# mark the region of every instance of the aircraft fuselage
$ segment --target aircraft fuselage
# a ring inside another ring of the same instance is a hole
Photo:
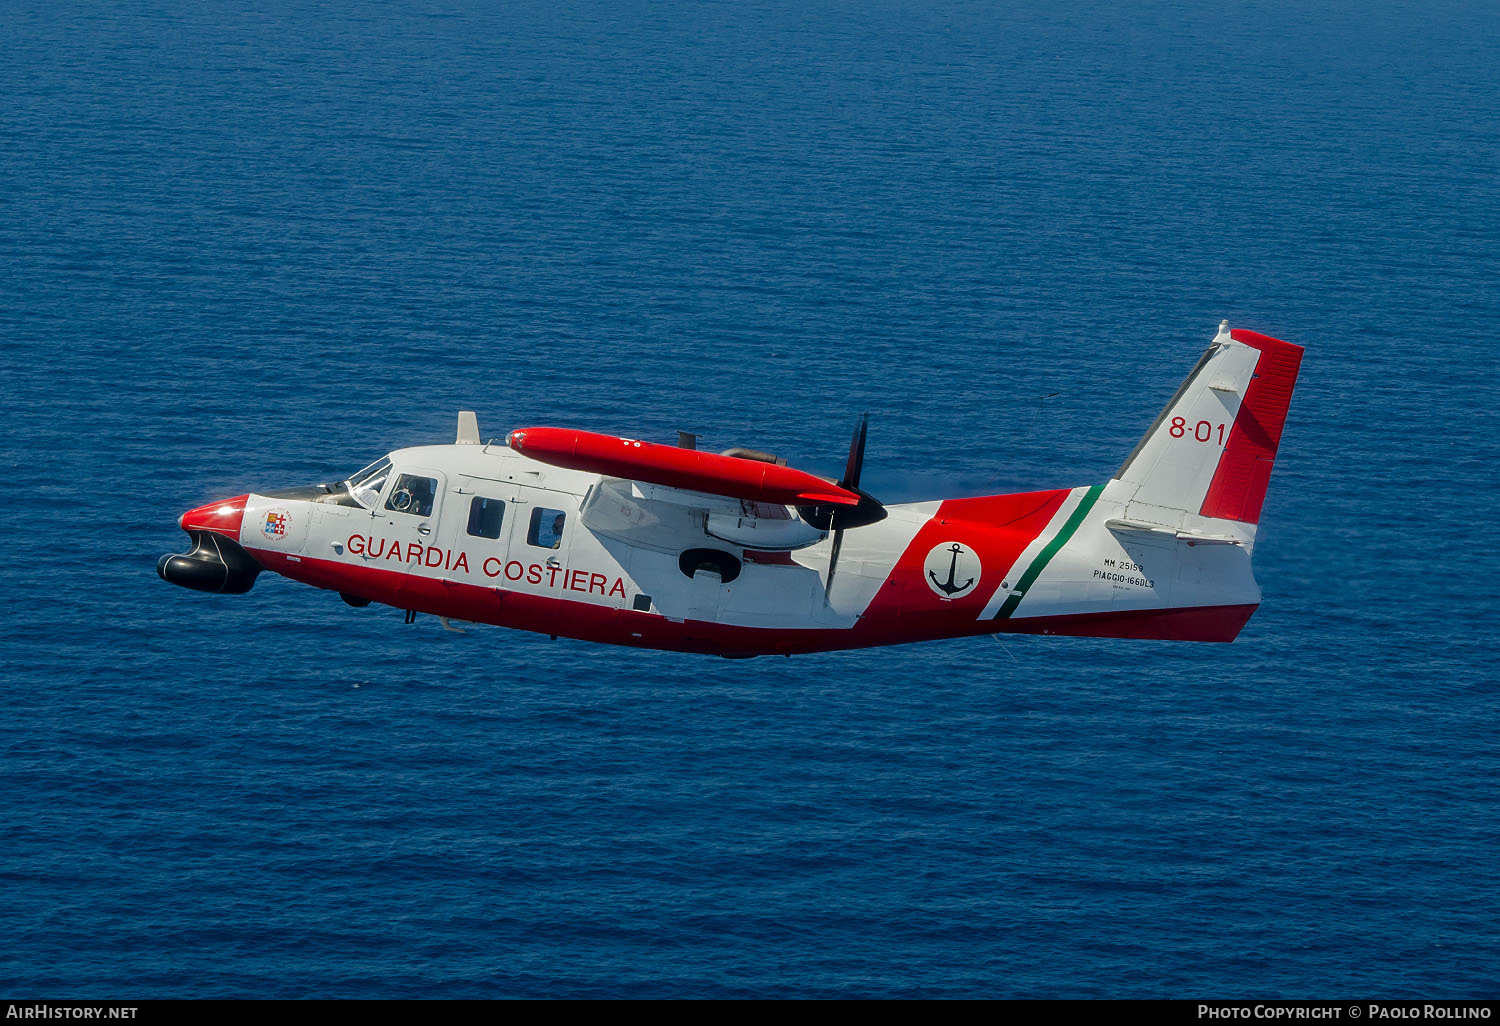
[[[1260,507],[1302,350],[1272,338],[1223,330],[1118,474],[1104,485],[883,506],[868,496],[798,472],[709,455],[697,458],[645,443],[553,429],[518,429],[508,445],[479,443],[471,415],[461,415],[459,442],[398,450],[345,483],[239,496],[182,515],[195,547],[187,554],[163,557],[158,570],[168,581],[207,591],[246,592],[261,569],[342,594],[351,605],[378,603],[413,612],[613,644],[738,656],[800,653],[998,632],[1232,641],[1261,599],[1250,565]],[[524,454],[528,430],[535,448],[547,441],[549,463]],[[862,515],[839,533],[829,529],[854,508]],[[802,499],[853,506],[780,505]]]

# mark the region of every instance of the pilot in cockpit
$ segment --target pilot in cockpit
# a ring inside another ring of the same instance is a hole
[[[421,476],[404,474],[399,477],[386,505],[387,509],[422,517],[430,517],[435,499],[435,480]]]
[[[411,479],[411,488],[413,495],[413,511],[419,516],[430,516],[435,500],[433,483],[430,479],[419,477]]]

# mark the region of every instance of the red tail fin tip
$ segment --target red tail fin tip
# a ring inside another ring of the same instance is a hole
[[[1260,352],[1253,376],[1240,405],[1234,424],[1199,513],[1203,516],[1257,524],[1303,355],[1302,347],[1250,331],[1232,330],[1231,338]]]

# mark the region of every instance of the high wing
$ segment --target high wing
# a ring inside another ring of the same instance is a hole
[[[511,448],[526,457],[557,466],[601,474],[600,484],[592,489],[580,512],[584,523],[591,531],[637,546],[665,551],[681,550],[685,540],[706,535],[748,549],[783,552],[820,542],[826,532],[803,519],[797,507],[856,508],[862,499],[858,493],[771,459],[719,454],[572,429],[537,427],[515,430],[506,439]]]
[[[510,448],[532,459],[560,467],[629,479],[645,483],[779,505],[809,505],[858,506],[861,495],[817,476],[776,463],[718,454],[571,429],[537,427],[514,430],[506,437]]]

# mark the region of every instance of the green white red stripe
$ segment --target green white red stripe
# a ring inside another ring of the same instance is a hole
[[[981,618],[1006,619],[1011,617],[1024,599],[1027,592],[1051,560],[1074,535],[1104,490],[1103,485],[1074,489],[1047,527],[1023,552],[1004,578],[1009,587],[999,589],[981,614]]]

